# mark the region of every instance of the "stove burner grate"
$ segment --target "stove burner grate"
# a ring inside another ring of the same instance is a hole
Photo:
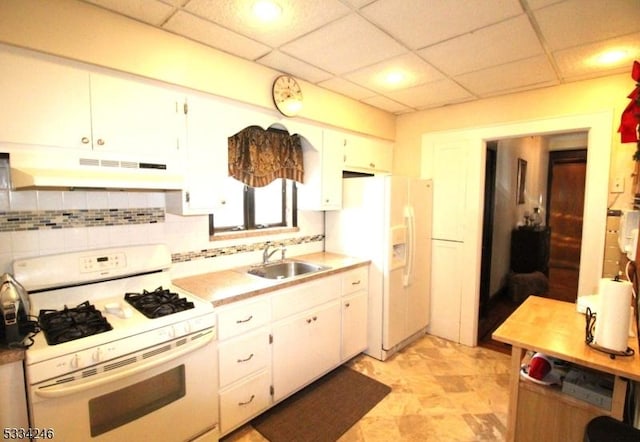
[[[55,345],[88,336],[112,330],[112,327],[100,311],[86,301],[74,308],[69,308],[65,305],[64,310],[54,310],[46,309],[40,310],[38,319],[40,326],[44,333],[46,340],[49,345]]]
[[[143,293],[125,293],[125,300],[148,318],[153,319],[194,308],[194,304],[185,298],[180,298],[179,295],[167,289],[163,289],[161,286],[152,291],[143,290]]]

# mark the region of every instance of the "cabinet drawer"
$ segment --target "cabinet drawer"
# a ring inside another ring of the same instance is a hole
[[[220,342],[218,346],[219,352],[219,384],[222,389],[232,383],[259,370],[267,367],[269,362],[269,331],[266,327],[257,331],[235,338]]]
[[[222,309],[218,312],[218,340],[223,340],[257,328],[270,322],[271,318],[271,311],[269,299],[265,297],[258,300],[253,300],[235,304],[231,307]]]
[[[368,287],[368,267],[364,266],[349,271],[342,274],[342,295],[349,294],[355,292],[359,290],[366,290]]]
[[[258,414],[270,405],[270,377],[267,371],[260,373],[237,386],[231,389],[224,391],[219,394],[220,406],[220,421],[221,435],[226,433]]]
[[[273,320],[278,320],[325,303],[340,296],[341,284],[340,275],[333,275],[310,282],[298,285],[281,291],[275,294],[272,299],[273,313]]]

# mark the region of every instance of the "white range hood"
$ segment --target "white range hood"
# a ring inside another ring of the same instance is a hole
[[[77,188],[82,189],[111,189],[134,190],[180,190],[183,186],[183,177],[179,175],[173,175],[164,170],[143,170],[139,169],[133,170],[83,170],[27,168],[15,168],[10,169],[12,185],[15,189]]]
[[[97,155],[86,152],[81,153],[70,149],[49,149],[37,150],[24,148],[10,150],[9,162],[12,187],[17,190],[26,189],[103,189],[138,190],[179,190],[183,188],[184,176],[180,162],[174,158],[148,155],[144,158],[135,154],[105,154]]]

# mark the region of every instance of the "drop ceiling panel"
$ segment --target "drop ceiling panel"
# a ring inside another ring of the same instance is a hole
[[[263,64],[272,68],[307,80],[314,83],[329,79],[332,75],[324,71],[279,51],[272,51],[257,60],[258,63]]]
[[[446,103],[456,103],[470,100],[476,98],[461,86],[448,79],[443,79],[438,81],[399,91],[391,92],[386,95],[392,99],[414,109],[422,109],[440,106]]]
[[[456,75],[483,69],[497,65],[505,64],[509,62],[542,54],[543,49],[526,15],[522,15],[471,33],[465,34],[419,51],[418,52],[423,58],[449,75]]]
[[[462,86],[466,88],[476,95],[483,97],[530,88],[535,88],[552,85],[558,83],[553,70],[544,56],[538,56],[532,58],[521,60],[504,65],[494,67],[458,76],[456,78]]]
[[[334,77],[319,83],[318,85],[322,87],[341,94],[355,99],[360,100],[374,96],[374,92],[342,78],[338,77]]]
[[[191,12],[229,29],[251,38],[258,40],[270,46],[275,47],[307,33],[349,13],[349,8],[337,0],[279,0],[279,4],[282,10],[282,16],[272,23],[267,24],[254,17],[252,10],[255,0],[192,0],[184,7]]]
[[[143,22],[154,25],[159,26],[167,19],[174,9],[168,2],[163,2],[155,0],[85,0],[88,2],[136,19]]]
[[[379,0],[363,8],[361,12],[364,16],[388,31],[392,35],[412,49],[418,49],[483,27],[517,15],[523,12],[518,0],[400,0]]]
[[[350,74],[345,75],[346,78],[369,89],[382,93],[400,88],[406,88],[433,81],[444,78],[442,74],[415,54],[410,53],[398,56],[356,71]],[[390,84],[385,78],[393,72],[399,72],[404,74],[405,78],[396,84]]]
[[[631,34],[631,35],[602,42],[579,46],[555,52],[554,56],[562,78],[572,80],[577,80],[594,77],[602,74],[605,70],[601,68],[594,72],[594,66],[597,65],[597,59],[607,48],[614,47],[622,51],[626,51],[633,59],[640,60],[640,33]],[[608,66],[608,73],[612,75],[617,73],[626,72],[631,72],[632,63],[628,59],[623,59]]]
[[[182,35],[210,46],[214,46],[226,52],[245,58],[253,60],[267,53],[271,49],[265,45],[202,19],[184,11],[177,11],[167,22],[163,27],[163,29]]]
[[[405,113],[412,110],[412,109],[408,107],[382,96],[378,96],[361,100],[365,103],[373,106],[387,111],[391,113]]]
[[[558,50],[603,40],[640,31],[640,0],[568,0],[567,1],[553,4],[547,7],[534,11],[534,15],[547,42],[552,50]]]
[[[334,74],[343,74],[406,52],[404,47],[358,15],[350,15],[281,47],[282,52],[286,53]]]

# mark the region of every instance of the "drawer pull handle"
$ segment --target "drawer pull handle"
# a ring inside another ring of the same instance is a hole
[[[346,308],[350,307],[350,303],[348,302],[346,302],[345,305],[345,307],[348,307]]]
[[[250,315],[247,319],[241,320],[236,320],[236,323],[239,324],[249,322],[251,319],[252,321],[253,315]]]
[[[256,395],[251,395],[250,399],[248,401],[242,402],[238,402],[238,405],[241,406],[247,405],[251,403],[254,400],[255,396]]]
[[[237,359],[237,363],[243,363],[248,361],[252,359],[254,355],[252,352],[247,358],[243,359]]]
[[[361,282],[361,280],[356,281],[352,282],[352,285],[359,285]]]

